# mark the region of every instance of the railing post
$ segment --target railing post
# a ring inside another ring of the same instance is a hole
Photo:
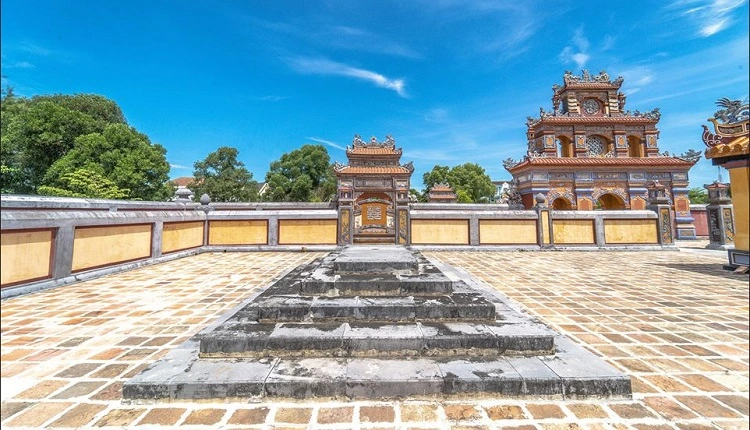
[[[661,245],[674,245],[673,228],[673,219],[671,206],[666,195],[666,185],[660,184],[658,180],[654,181],[646,184],[649,198],[647,209],[657,213],[657,229],[658,243]]]
[[[729,189],[729,185],[714,181],[716,182],[704,186],[708,191],[708,204],[706,208],[710,242],[707,248],[727,250],[734,247],[734,238],[735,232],[733,206],[731,199],[728,193]]]
[[[536,203],[535,210],[537,213],[537,237],[538,245],[542,248],[549,248],[553,246],[552,235],[552,223],[550,209],[547,203],[546,198],[541,192],[535,196]]]

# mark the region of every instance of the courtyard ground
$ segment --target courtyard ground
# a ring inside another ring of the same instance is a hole
[[[748,277],[721,269],[727,253],[701,249],[705,242],[687,242],[677,251],[579,252],[426,252],[427,257],[462,268],[500,291],[530,313],[631,376],[634,394],[631,400],[592,399],[568,401],[552,398],[479,398],[389,401],[287,401],[129,404],[121,399],[121,385],[126,381],[288,269],[324,254],[320,253],[206,253],[0,302],[2,428],[113,428],[384,429],[484,429],[509,428],[538,429],[681,429],[748,428],[748,359],[749,341]]]

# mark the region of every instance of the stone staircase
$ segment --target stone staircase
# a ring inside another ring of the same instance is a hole
[[[154,399],[191,399],[278,396],[297,398],[308,397],[382,398],[484,393],[513,396],[532,395],[571,397],[582,396],[630,396],[630,380],[594,356],[538,322],[526,316],[468,276],[454,272],[450,277],[418,252],[401,246],[352,246],[296,268],[185,345],[182,351],[177,351],[124,384],[122,397],[135,400]]]

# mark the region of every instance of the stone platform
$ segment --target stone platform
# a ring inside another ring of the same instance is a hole
[[[501,295],[466,274],[448,266],[437,267],[415,250],[394,246],[357,246],[342,249],[312,263],[297,267],[190,340],[124,384],[122,397],[135,400],[282,397],[302,398],[313,397],[382,398],[437,396],[472,393],[511,396],[560,396],[567,398],[594,396],[630,397],[631,380],[587,351],[510,305]]]

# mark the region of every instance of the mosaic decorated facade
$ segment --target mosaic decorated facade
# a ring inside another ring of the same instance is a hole
[[[563,85],[553,84],[552,111],[541,108],[539,117],[527,117],[528,154],[520,161],[506,159],[504,165],[517,182],[517,189],[526,208],[534,206],[534,196],[540,193],[546,196],[551,206],[558,210],[630,209],[642,210],[646,208],[648,195],[645,183],[656,180],[666,186],[666,193],[675,214],[676,238],[696,238],[688,195],[688,171],[700,158],[700,151],[690,151],[678,156],[661,153],[658,145],[660,112],[658,108],[648,112],[625,110],[626,97],[620,90],[624,78],[611,79],[604,70],[595,76],[584,70],[581,77],[566,71],[563,77]]]
[[[347,147],[348,165],[337,163],[334,167],[337,178],[339,210],[339,244],[358,243],[400,243],[404,244],[408,242],[408,224],[410,177],[414,170],[412,163],[400,164],[402,149],[395,146],[395,140],[389,135],[384,142],[380,142],[373,136],[368,143],[364,141],[356,134],[351,145]]]
[[[735,101],[724,98],[716,103],[721,109],[708,119],[712,124],[714,129],[712,133],[704,124],[702,139],[707,147],[705,155],[713,164],[722,166],[729,171],[733,206],[733,210],[723,207],[720,212],[709,214],[712,229],[721,226],[724,231],[710,234],[723,235],[734,243],[734,249],[728,249],[729,267],[750,266],[750,151],[748,147],[750,139],[750,107],[747,102]]]

